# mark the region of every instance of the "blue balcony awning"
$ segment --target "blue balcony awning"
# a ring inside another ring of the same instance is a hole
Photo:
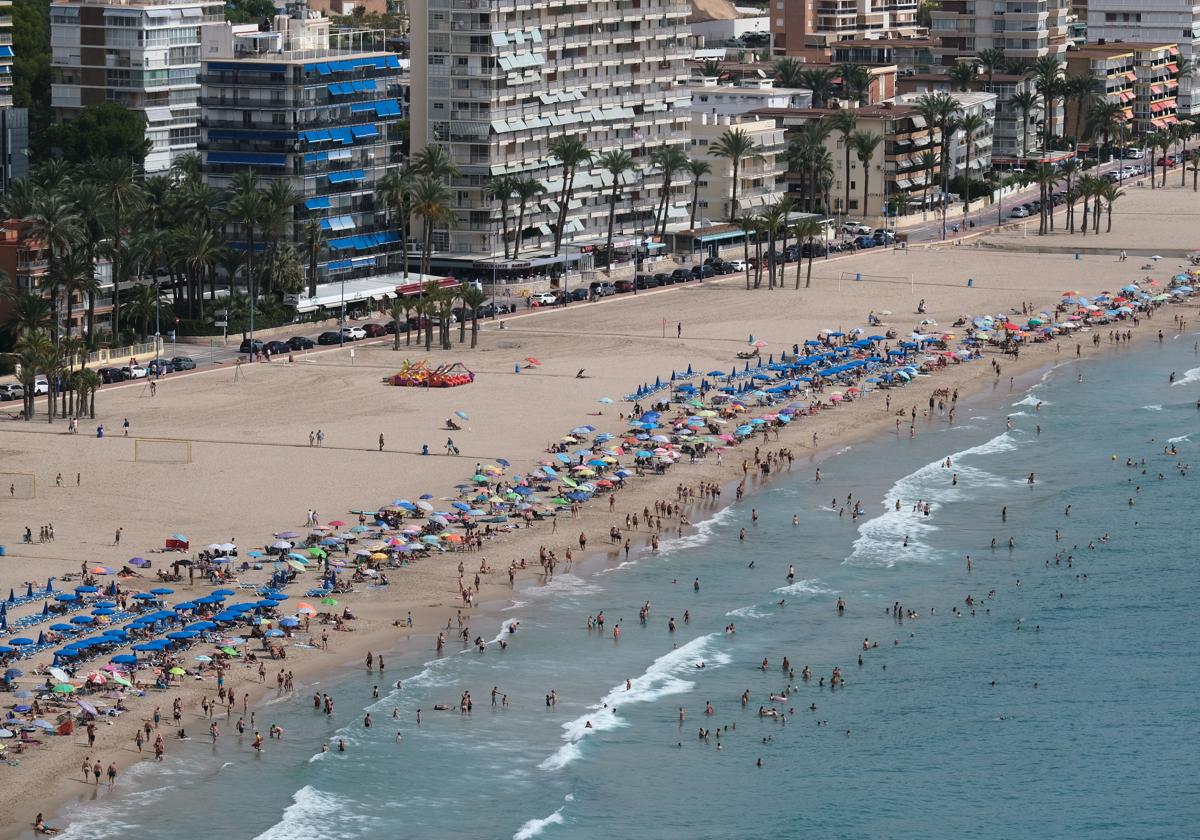
[[[327,209],[331,207],[331,199],[327,196],[317,196],[319,197],[310,198],[305,201],[306,208],[310,210],[323,209]]]
[[[337,184],[365,180],[365,170],[350,170],[348,171],[329,173],[328,179],[331,184]]]
[[[211,164],[221,164],[274,167],[286,167],[288,157],[284,154],[244,152],[221,152],[213,151],[207,153],[207,162]]]
[[[375,125],[371,124],[350,127],[355,139],[361,139],[377,137],[379,133]]]

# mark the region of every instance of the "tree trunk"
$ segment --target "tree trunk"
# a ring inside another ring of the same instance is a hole
[[[608,262],[608,266],[610,273],[612,268],[612,249],[615,215],[615,207],[618,195],[619,183],[619,175],[614,175],[614,184],[610,195],[608,220],[607,227],[606,256]]]
[[[732,172],[733,176],[731,192],[731,203],[730,222],[736,221],[737,216],[737,196],[740,165],[740,159],[735,157],[732,163]]]
[[[470,348],[474,350],[477,346],[478,333],[479,329],[478,312],[474,307],[472,310],[472,327]]]
[[[698,206],[699,177],[695,177],[693,184],[693,198],[690,217],[689,230],[695,230],[695,223]]]
[[[523,197],[519,203],[518,215],[516,222],[516,230],[514,231],[513,260],[517,260],[520,245],[522,240],[523,222],[526,206],[526,201]]]
[[[464,317],[460,320],[459,345],[465,343],[466,335],[466,317],[465,306],[464,308]]]

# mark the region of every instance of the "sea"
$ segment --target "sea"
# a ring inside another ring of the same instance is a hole
[[[200,718],[190,723],[191,742],[167,741],[169,762],[143,762],[120,779],[117,793],[70,805],[53,819],[68,839],[250,837],[259,840],[390,838],[500,838],[510,840],[949,837],[1192,838],[1200,835],[1200,592],[1195,534],[1200,478],[1185,468],[1200,461],[1200,362],[1194,334],[1076,357],[1065,348],[1054,364],[960,403],[955,425],[919,419],[917,436],[887,434],[827,455],[818,464],[802,460],[738,504],[697,513],[693,532],[664,541],[659,552],[593,558],[543,584],[528,583],[470,620],[469,634],[490,641],[483,654],[453,639],[439,658],[430,635],[415,636],[414,652],[387,654],[386,677],[357,664],[257,709],[258,729],[277,723],[285,733],[256,754],[226,721],[214,747]],[[332,717],[312,708],[315,691],[335,697]],[[604,610],[605,631],[587,630],[587,619]],[[474,701],[470,715],[456,710],[467,690]],[[829,687],[836,666],[845,685]]]

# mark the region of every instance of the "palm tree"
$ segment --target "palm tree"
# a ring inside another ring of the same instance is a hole
[[[529,201],[546,192],[546,188],[542,182],[529,176],[518,177],[514,184],[514,191],[518,200],[518,212],[514,234],[513,259],[517,259],[519,251],[523,238],[523,228],[526,206]]]
[[[1074,111],[1074,129],[1072,133],[1074,140],[1074,146],[1078,148],[1081,129],[1085,114],[1089,111],[1091,104],[1098,98],[1096,94],[1096,81],[1089,75],[1079,75],[1065,78],[1063,86],[1064,103],[1074,100],[1076,104]]]
[[[808,264],[805,288],[809,288],[811,284],[811,276],[814,253],[814,239],[823,234],[823,226],[812,216],[799,219],[794,225],[792,230],[798,242],[803,241],[808,247]],[[797,263],[795,287],[798,291],[800,287],[800,264],[802,260],[798,258]]]
[[[301,230],[301,242],[303,251],[307,258],[307,292],[310,299],[316,297],[316,293],[320,258],[325,246],[325,232],[316,218],[306,220]]]
[[[728,159],[732,166],[731,199],[729,219],[736,220],[738,208],[737,196],[741,165],[743,160],[762,158],[756,150],[754,139],[747,130],[737,127],[730,127],[709,148],[709,155]]]
[[[1086,122],[1084,128],[1084,136],[1089,139],[1100,138],[1103,146],[1107,147],[1111,146],[1111,141],[1114,135],[1123,135],[1125,120],[1124,111],[1118,103],[1108,101],[1100,97],[1095,97],[1089,104]]]
[[[141,283],[134,286],[123,305],[125,318],[140,324],[140,332],[143,338],[150,336],[151,322],[160,307],[166,304],[153,283]]]
[[[1107,225],[1106,232],[1111,234],[1112,222],[1112,210],[1114,202],[1125,195],[1124,191],[1119,189],[1118,185],[1111,183],[1105,183],[1102,188],[1102,194],[1106,207]]]
[[[276,258],[280,243],[285,238],[291,238],[288,234],[293,222],[295,208],[303,198],[284,180],[272,180],[265,191],[265,212],[260,222],[266,247],[265,251],[268,269],[275,269],[279,264]],[[279,284],[279,278],[272,270],[268,270],[265,276],[267,293],[274,291]]]
[[[923,218],[928,206],[929,191],[933,184],[933,173],[938,161],[938,156],[932,149],[927,149],[920,155],[920,163],[922,168],[926,175],[923,187],[923,195],[922,199],[923,209]]]
[[[978,75],[978,68],[973,60],[957,61],[949,70],[947,74],[949,78],[958,91],[963,92],[970,90]]]
[[[79,391],[79,414],[83,413],[85,401],[90,419],[95,419],[95,395],[102,383],[100,374],[89,368],[84,368],[78,372],[76,380]]]
[[[659,205],[656,211],[653,229],[654,235],[660,235],[665,232],[668,214],[667,210],[669,202],[672,182],[674,174],[688,165],[688,158],[685,152],[677,146],[660,146],[652,150],[649,157],[652,165],[656,167],[661,171],[663,178]]]
[[[32,215],[28,219],[30,236],[41,244],[47,253],[48,263],[49,294],[51,302],[52,320],[51,326],[52,340],[57,344],[59,336],[59,321],[58,317],[59,289],[63,282],[60,264],[62,256],[76,235],[79,221],[72,205],[67,199],[55,193],[45,193],[34,204]]]
[[[1076,188],[1079,196],[1083,201],[1083,218],[1080,227],[1080,231],[1085,238],[1091,223],[1091,201],[1096,195],[1101,182],[1097,179],[1090,175],[1082,175],[1079,179]]]
[[[1026,90],[1014,94],[1009,101],[1011,106],[1020,112],[1022,116],[1022,128],[1020,150],[1020,157],[1024,158],[1027,154],[1028,144],[1028,127],[1030,114],[1038,107],[1038,94],[1033,91]]]
[[[981,67],[987,78],[987,92],[993,92],[993,80],[995,72],[1005,66],[1005,55],[1003,50],[998,48],[987,48],[979,52],[977,56]]]
[[[1193,191],[1198,192],[1198,178],[1200,178],[1200,149],[1198,149],[1193,151],[1191,162],[1191,169],[1193,176]]]
[[[440,180],[444,180],[458,174],[459,170],[443,147],[436,145],[428,144],[411,157],[410,168],[418,175]]]
[[[394,327],[393,350],[397,352],[400,348],[401,327],[406,324],[408,312],[410,308],[406,297],[399,297],[390,301],[387,308],[387,313],[392,322]]]
[[[263,220],[269,212],[264,194],[258,189],[258,183],[253,171],[238,172],[232,179],[232,195],[225,208],[226,217],[232,222],[241,226],[244,236],[244,271],[247,293],[253,299],[257,299],[257,291],[255,283],[255,265],[256,235]]]
[[[961,112],[961,105],[947,93],[940,92],[922,95],[916,102],[917,111],[931,128],[937,127],[940,139],[939,160],[941,179],[941,205],[943,228],[944,232],[948,210],[947,202],[948,186],[951,168],[949,164],[951,140],[959,125],[958,119]]]
[[[1030,72],[1035,81],[1035,88],[1041,96],[1045,110],[1044,121],[1043,150],[1051,150],[1054,130],[1055,101],[1063,95],[1064,89],[1062,77],[1063,63],[1057,55],[1048,55],[1037,59],[1033,64]]]
[[[1158,132],[1155,136],[1155,142],[1165,159],[1174,141],[1172,135],[1168,132]],[[1167,172],[1168,167],[1164,166],[1163,167],[1162,187],[1165,188]],[[1154,177],[1152,169],[1152,179]]]
[[[114,338],[120,334],[120,295],[121,285],[125,278],[125,266],[121,263],[122,243],[129,222],[128,213],[140,192],[131,161],[117,158],[93,160],[88,167],[101,187],[107,203],[111,229],[112,251],[114,258],[112,265],[113,289],[112,331]]]
[[[804,71],[804,66],[799,60],[789,57],[785,57],[774,60],[773,65],[776,79],[782,88],[802,88],[802,75]]]
[[[472,285],[467,285],[462,291],[461,296],[465,307],[469,308],[472,322],[471,349],[476,349],[479,329],[479,310],[486,300],[486,297],[482,290]]]
[[[1152,189],[1157,189],[1156,178],[1156,159],[1157,151],[1159,147],[1158,142],[1159,132],[1144,134],[1140,139],[1140,145],[1150,153],[1150,165],[1151,185]]]
[[[574,187],[574,178],[579,165],[589,163],[592,159],[593,155],[580,137],[573,135],[564,135],[554,139],[549,145],[549,154],[557,159],[562,168],[562,185],[560,191],[558,217],[554,232],[554,245],[553,254],[556,258],[561,250],[561,244],[565,231],[568,209]]]
[[[775,256],[776,237],[786,224],[786,216],[783,208],[777,203],[766,208],[758,217],[761,230],[767,234],[767,256],[769,289],[774,289],[777,263]]]
[[[616,204],[622,183],[622,178],[627,172],[636,169],[632,156],[621,148],[602,153],[596,160],[597,165],[605,172],[612,177],[612,185],[609,196],[609,209],[607,225],[607,236],[605,248],[606,258],[610,267],[612,262],[612,248],[614,229]]]
[[[964,212],[969,214],[971,203],[971,176],[970,167],[974,142],[978,133],[985,129],[989,123],[982,115],[974,113],[964,115],[959,123],[959,128],[964,132],[966,156],[966,171],[964,175]]]
[[[429,276],[434,227],[444,224],[449,225],[453,218],[453,212],[450,204],[452,197],[449,189],[442,181],[430,176],[423,176],[414,184],[412,209],[415,215],[422,220],[422,248],[419,272],[423,277]]]
[[[812,91],[813,105],[817,108],[824,108],[833,92],[834,88],[834,73],[826,69],[805,69],[799,73],[799,87],[808,89]]]
[[[707,78],[719,78],[722,73],[722,64],[720,60],[714,59],[707,59],[701,63],[700,68],[702,77]]]
[[[61,257],[59,263],[60,279],[66,301],[65,335],[67,339],[71,339],[71,331],[75,296],[78,295],[81,301],[86,297],[91,297],[99,288],[99,284],[94,275],[94,267],[80,248],[71,248]]]
[[[508,209],[514,190],[514,178],[509,176],[492,177],[484,186],[483,191],[484,198],[495,201],[499,204],[499,211],[501,226],[501,239],[504,258],[508,259],[509,252],[508,243],[509,238],[508,221]]]
[[[863,164],[863,211],[865,216],[870,205],[869,189],[870,165],[875,153],[883,139],[881,135],[872,132],[862,131],[857,131],[851,136],[850,141],[856,153],[857,158]]]
[[[5,272],[0,268],[0,294],[8,303],[5,324],[16,340],[25,335],[43,331],[51,326],[53,314],[49,300],[36,292],[17,288]]]
[[[689,226],[689,230],[695,230],[696,224],[696,217],[699,204],[698,196],[701,178],[711,173],[711,165],[706,161],[699,159],[688,160],[685,166],[693,182],[693,188]]]
[[[837,66],[836,71],[841,80],[842,89],[847,99],[856,105],[862,105],[864,93],[868,90],[871,82],[871,73],[864,65],[853,63],[844,63]]]
[[[1038,183],[1040,192],[1039,235],[1044,235],[1048,233],[1048,218],[1051,207],[1050,197],[1053,185],[1059,177],[1057,169],[1049,164],[1039,163],[1032,171],[1032,179]]]
[[[35,409],[35,385],[37,376],[46,374],[46,361],[50,359],[54,351],[54,344],[46,333],[38,330],[23,333],[14,345],[14,360],[19,368],[18,379],[24,388],[23,409],[24,420],[28,421],[33,418]]]
[[[1060,173],[1066,182],[1067,208],[1066,218],[1068,233],[1074,233],[1075,217],[1074,207],[1075,203],[1073,196],[1076,177],[1082,172],[1082,162],[1077,158],[1072,158],[1060,166]]]
[[[429,353],[432,349],[432,327],[440,306],[440,299],[445,296],[443,291],[435,281],[429,280],[423,290],[420,303],[421,319],[425,324],[425,350]]]
[[[757,220],[750,216],[741,216],[733,222],[743,234],[745,274],[746,282],[746,290],[750,289],[750,265],[749,246],[750,234],[756,232],[758,225]]]
[[[1181,181],[1181,187],[1186,187],[1186,168],[1184,164],[1187,158],[1187,143],[1195,133],[1195,127],[1190,123],[1184,122],[1175,126],[1175,135],[1182,145],[1182,150],[1180,159]]]
[[[852,149],[850,141],[850,137],[856,129],[857,119],[856,115],[850,110],[843,109],[835,112],[829,119],[829,128],[842,134],[840,144],[844,147],[845,159],[844,173],[845,183],[845,199],[843,209],[843,215],[849,215],[850,195],[850,160]]]
[[[389,217],[389,225],[396,224],[399,234],[403,276],[406,281],[409,275],[408,244],[413,173],[410,167],[390,170],[376,185],[376,192],[386,209]],[[391,222],[391,216],[394,212],[397,221]]]

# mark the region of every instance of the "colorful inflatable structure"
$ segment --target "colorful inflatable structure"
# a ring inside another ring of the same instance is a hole
[[[455,387],[473,382],[475,377],[474,373],[458,362],[451,364],[432,367],[425,361],[411,362],[406,359],[401,369],[396,373],[384,379],[387,384],[405,387],[431,387],[440,388]]]

